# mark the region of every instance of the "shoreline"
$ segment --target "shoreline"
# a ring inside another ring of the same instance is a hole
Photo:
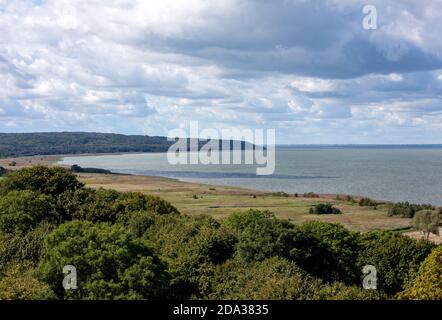
[[[393,202],[387,201],[379,201],[380,205],[376,210],[371,207],[362,207],[357,203],[352,203],[343,199],[347,195],[341,195],[343,200],[338,200],[336,194],[318,194],[318,197],[305,197],[301,194],[297,197],[291,194],[287,196],[277,195],[277,193],[239,187],[183,181],[179,179],[157,176],[149,176],[113,173],[75,173],[78,177],[87,187],[111,189],[123,192],[139,192],[158,196],[169,202],[184,214],[193,215],[209,215],[215,218],[224,218],[234,212],[243,211],[250,209],[263,210],[268,210],[274,213],[276,217],[286,219],[294,223],[300,223],[308,221],[320,221],[340,224],[351,230],[364,232],[374,230],[396,230],[416,239],[422,237],[419,233],[411,229],[411,219],[387,215],[386,205]],[[66,156],[72,157],[76,155],[47,155],[43,156],[16,157],[12,158],[0,158],[0,166],[13,170],[39,165],[71,167],[67,165],[60,165],[56,163]],[[343,211],[342,215],[324,215],[320,216],[308,214],[308,209],[314,205],[323,202],[331,203]],[[436,243],[442,243],[442,236],[433,236],[431,240]],[[12,168],[6,164],[15,160],[17,164]],[[357,201],[364,196],[351,196]]]

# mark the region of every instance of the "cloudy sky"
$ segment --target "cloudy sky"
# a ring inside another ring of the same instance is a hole
[[[160,0],[77,0],[0,0],[0,132],[65,131],[93,131],[135,134],[166,135],[169,130],[188,125],[189,121],[198,120],[201,127],[222,128],[276,128],[278,143],[442,143],[442,1],[390,0],[273,0]],[[377,8],[377,30],[363,29],[363,7],[369,3]]]

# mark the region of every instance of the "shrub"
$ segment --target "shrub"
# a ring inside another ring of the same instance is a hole
[[[425,259],[420,268],[416,278],[405,291],[398,295],[400,299],[409,299],[432,300],[442,300],[442,246],[439,246],[431,252],[431,254]]]
[[[319,195],[313,192],[307,192],[303,194],[303,197],[312,198],[318,198],[319,196]]]
[[[32,191],[25,190],[21,191],[14,191],[7,194],[6,196],[0,197],[0,231],[6,233],[18,233],[23,234],[35,227],[40,223],[44,221],[55,224],[60,222],[60,217],[55,209],[54,199],[50,196],[36,193]]]
[[[342,214],[341,210],[332,206],[330,203],[322,203],[314,205],[314,207],[309,209],[309,213],[312,214],[319,214],[317,215],[326,214]]]
[[[411,204],[407,202],[403,202],[401,203],[396,203],[391,206],[388,211],[388,215],[391,216],[400,216],[406,218],[413,218],[414,214],[419,211],[422,210],[435,210],[435,207],[429,204]]]
[[[123,227],[117,224],[111,225],[104,223],[94,224],[88,221],[71,221],[60,226],[45,238],[45,249],[38,270],[39,277],[49,285],[59,298],[88,299],[157,299],[163,297],[168,284],[168,278],[164,266],[148,246],[146,242],[137,238]],[[72,265],[77,269],[78,283],[78,290],[62,290],[62,281],[65,276],[62,272],[65,265]]]
[[[281,191],[277,192],[273,192],[272,195],[272,196],[279,197],[290,197],[290,193],[289,195],[288,193]]]
[[[29,190],[55,196],[69,190],[75,190],[84,186],[83,184],[77,180],[76,176],[64,169],[59,167],[54,168],[50,168],[43,166],[36,166],[28,168],[15,171],[8,174],[6,179],[2,180],[0,186],[0,192],[4,194],[11,191],[22,190]]]
[[[369,198],[361,198],[359,201],[359,206],[368,206],[375,207],[377,206],[377,202]]]

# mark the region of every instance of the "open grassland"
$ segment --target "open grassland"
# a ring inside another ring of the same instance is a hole
[[[233,187],[219,186],[213,186],[204,184],[183,182],[173,179],[158,177],[106,174],[97,174],[81,173],[78,178],[89,187],[113,189],[124,192],[135,191],[157,195],[170,202],[183,213],[191,215],[206,214],[218,218],[223,218],[234,212],[251,209],[268,210],[274,213],[277,217],[287,219],[295,223],[313,220],[328,222],[340,223],[352,230],[363,231],[389,229],[402,229],[410,226],[410,219],[387,216],[385,207],[379,205],[376,211],[371,207],[362,207],[357,204],[342,200],[338,200],[332,195],[322,195],[318,198],[294,197],[295,196],[286,197],[264,192]],[[40,164],[51,166],[62,156],[33,156],[4,159],[0,159],[0,166],[13,170]],[[342,211],[342,215],[316,215],[308,214],[308,209],[317,203],[330,202]],[[14,167],[8,166],[12,161],[16,162]]]
[[[277,217],[284,218],[296,223],[313,220],[340,223],[353,230],[364,231],[373,230],[406,228],[411,224],[409,219],[387,216],[385,207],[381,206],[376,210],[371,207],[364,207],[342,200],[336,200],[334,196],[322,196],[318,198],[294,197],[277,196],[269,193],[232,187],[216,186],[194,183],[189,183],[167,178],[123,175],[79,174],[80,180],[90,187],[97,188],[101,187],[123,191],[137,191],[157,195],[172,203],[183,213],[191,215],[206,214],[218,218],[223,218],[234,212],[251,209],[268,210],[274,212]],[[316,215],[308,214],[309,207],[322,202],[328,202],[339,208],[344,213],[340,215]]]

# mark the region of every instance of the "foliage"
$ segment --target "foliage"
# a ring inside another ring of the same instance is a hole
[[[83,189],[71,190],[65,192],[58,197],[58,210],[66,221],[77,219],[78,220],[86,220],[94,222],[116,222],[118,211],[115,202],[119,196],[119,193],[113,190],[100,189],[96,190],[87,188],[81,188]]]
[[[0,280],[0,300],[37,300],[52,299],[56,297],[47,284],[40,281],[33,276],[33,269],[31,264],[26,263],[22,264],[13,264],[8,267],[4,275]]]
[[[207,297],[211,299],[270,300],[279,300],[308,299],[314,296],[314,292],[321,285],[320,281],[306,274],[293,263],[283,258],[277,257],[273,257],[260,261],[256,261],[252,263],[248,263],[237,260],[230,260],[222,265],[218,266],[213,275],[212,280],[212,293]]]
[[[364,197],[360,199],[358,203],[359,203],[359,206],[368,206],[375,207],[377,206],[377,202],[369,198]]]
[[[309,209],[309,213],[312,214],[319,214],[317,215],[326,214],[342,214],[341,210],[332,206],[330,203],[320,203],[315,205],[314,206],[314,207]]]
[[[417,241],[402,235],[389,232],[372,232],[361,236],[361,241],[363,248],[358,258],[358,264],[361,271],[364,265],[372,265],[376,267],[377,275],[377,285],[379,290],[391,295],[403,290],[409,282],[413,280],[418,270],[420,265],[434,247],[434,245],[423,241]]]
[[[354,283],[358,281],[360,272],[356,265],[357,256],[359,249],[358,234],[349,231],[339,224],[326,223],[313,221],[304,223],[299,225],[295,225],[294,231],[291,236],[285,239],[286,245],[288,249],[288,257],[299,266],[310,274],[330,282],[338,281],[342,281],[346,283]]]
[[[285,246],[284,239],[293,226],[289,222],[275,218],[273,214],[269,211],[249,210],[248,212],[242,213],[234,213],[224,221],[225,226],[235,235],[238,240],[236,248],[236,253],[237,257],[246,261],[258,261],[273,256],[284,256]]]
[[[178,210],[168,202],[158,197],[133,192],[127,193],[120,193],[114,190],[100,189],[96,190],[87,188],[84,188],[73,191],[68,191],[62,194],[58,199],[58,208],[65,220],[71,220],[75,219],[82,220],[86,220],[94,222],[114,222],[117,220],[125,221],[125,215],[135,211],[151,211],[157,214],[177,214]]]
[[[163,260],[167,263],[169,271],[172,277],[171,285],[175,294],[175,298],[186,299],[192,296],[198,297],[205,294],[209,286],[206,272],[215,266],[222,263],[233,256],[236,240],[233,235],[224,228],[215,219],[205,216],[192,217],[171,215],[163,216],[156,215],[155,222],[145,233],[145,237],[150,240],[155,250]]]
[[[0,272],[4,271],[7,265],[14,263],[24,264],[26,262],[34,264],[37,264],[40,258],[42,250],[44,237],[56,227],[46,222],[43,222],[36,227],[25,234],[0,234]]]
[[[423,210],[416,212],[413,218],[413,227],[418,230],[422,231],[425,240],[428,241],[431,233],[438,235],[439,231],[440,217],[438,212],[434,210]]]
[[[424,261],[420,268],[417,276],[413,283],[403,292],[399,296],[400,299],[409,299],[432,300],[442,300],[442,246],[439,246],[431,252],[431,253]]]
[[[55,204],[53,199],[51,196],[39,194],[35,192],[27,190],[21,191],[13,191],[2,197],[0,197],[0,232],[7,233],[18,233],[22,234],[27,232],[38,225],[40,223],[44,221],[55,224],[59,222],[60,218],[55,209]]]
[[[35,167],[26,168],[12,172],[7,175],[7,179],[2,180],[0,184],[0,192],[4,194],[10,191],[25,190],[29,190],[49,195],[56,196],[68,190],[74,190],[82,187],[84,185],[77,180],[76,176],[64,169],[59,167],[51,168],[44,166],[33,166]]]
[[[87,221],[72,221],[60,226],[45,238],[45,250],[38,268],[41,279],[50,285],[59,298],[84,299],[154,299],[163,297],[168,283],[168,278],[164,266],[154,254],[145,241],[138,239],[123,227],[117,224],[111,225],[104,223],[94,223]],[[62,270],[65,265],[72,265],[77,269],[78,283],[78,290],[63,290],[61,285],[64,277]]]
[[[435,210],[435,207],[429,204],[411,204],[408,202],[400,202],[394,204],[389,208],[388,213],[389,216],[400,216],[406,218],[413,218],[414,214],[419,211],[424,210]]]
[[[318,198],[319,196],[319,195],[313,192],[307,192],[303,194],[303,197],[310,198]]]

